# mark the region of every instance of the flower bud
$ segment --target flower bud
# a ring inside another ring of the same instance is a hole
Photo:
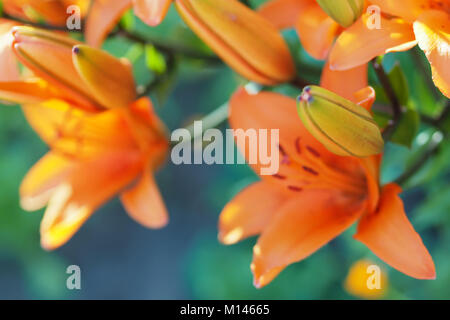
[[[131,65],[127,61],[113,57],[103,51],[86,46],[79,42],[65,36],[31,27],[15,27],[13,32],[14,40],[13,45],[15,54],[21,62],[41,78],[65,92],[69,100],[76,102],[80,106],[88,110],[107,109],[121,107],[126,107],[135,100],[136,94]]]
[[[348,156],[365,157],[381,153],[383,149],[384,143],[379,128],[368,111],[362,107],[344,98],[325,89],[315,86],[307,86],[298,99],[298,113],[303,123],[309,132],[329,150],[337,155]]]
[[[274,26],[264,18],[236,0],[176,0],[176,7],[184,20],[199,37],[228,64],[237,72],[248,79],[263,84],[270,85],[290,81],[295,76],[295,66],[286,43]]]
[[[317,0],[318,3],[323,10],[333,19],[343,27],[348,27],[352,25],[362,14],[364,9],[364,0]]]

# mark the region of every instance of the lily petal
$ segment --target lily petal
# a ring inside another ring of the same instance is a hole
[[[168,214],[164,202],[152,173],[149,168],[147,168],[137,184],[129,190],[122,192],[120,199],[129,216],[142,225],[148,228],[161,228],[168,224]]]
[[[424,0],[404,0],[400,1],[396,0],[370,0],[371,4],[379,6],[383,12],[395,16],[400,17],[410,22],[414,22],[421,13],[426,10],[435,9],[446,10],[448,13],[450,10],[450,2],[447,0],[442,1]]]
[[[47,144],[54,150],[70,157],[79,159],[86,158],[112,148],[131,149],[135,148],[136,144],[135,140],[127,124],[118,109],[103,112],[97,114],[93,114],[74,108],[70,105],[60,100],[49,100],[37,105],[30,105],[22,106],[27,120],[32,127]]]
[[[331,70],[329,67],[329,62],[327,62],[323,68],[320,86],[333,92],[349,100],[354,100],[354,94],[362,89],[366,88],[368,85],[368,71],[367,64],[362,65],[348,70],[342,71]]]
[[[0,100],[10,103],[21,104],[36,104],[42,102],[46,100],[52,99],[64,96],[57,89],[50,86],[45,81],[39,80],[31,80],[29,81],[16,81],[0,82]]]
[[[86,42],[90,45],[96,47],[100,47],[107,35],[113,28],[124,12],[130,8],[132,4],[132,0],[97,0],[92,3],[85,27],[85,32]]]
[[[13,38],[11,30],[16,24],[4,19],[0,19],[0,81],[16,81],[20,79],[20,76],[17,61],[12,49]]]
[[[41,244],[44,249],[49,250],[53,250],[67,242],[73,235],[97,208],[114,196],[135,179],[138,174],[142,169],[143,164],[140,154],[135,152],[129,152],[117,151],[115,152],[107,153],[100,157],[96,157],[89,161],[80,163],[73,170],[69,177],[54,191],[49,201],[48,206],[41,224]]]
[[[133,0],[134,10],[135,14],[142,20],[147,24],[151,26],[156,26],[160,24],[166,15],[168,11],[173,0]]]
[[[130,64],[126,61],[120,60],[101,50],[83,45],[78,45],[73,48],[73,62],[81,77],[88,86],[92,94],[98,102],[107,108],[127,108],[136,98],[135,84]]]
[[[421,239],[409,221],[404,211],[402,199],[397,195],[401,192],[401,188],[395,184],[388,184],[383,188],[378,209],[375,212],[369,213],[362,218],[358,225],[357,232],[354,237],[363,243],[381,259],[396,269],[414,278],[421,279],[436,279],[435,267],[432,259]]]
[[[57,153],[50,151],[35,164],[22,181],[20,188],[20,198],[21,206],[24,210],[31,211],[39,210],[45,206],[54,190],[64,179],[70,171],[72,164],[67,158]]]
[[[422,14],[414,24],[414,31],[420,47],[425,53],[431,65],[433,80],[435,84],[447,98],[450,98],[450,22],[450,15],[442,11],[427,11]]]
[[[368,29],[366,20],[370,18],[367,14],[361,17],[357,22],[347,29],[339,36],[330,53],[330,68],[334,70],[347,70],[365,64],[377,56],[390,52],[408,50],[417,44],[411,25],[399,19],[388,19],[381,17],[381,29]]]
[[[347,229],[360,217],[365,207],[363,203],[354,198],[346,197],[336,192],[310,191],[300,193],[276,212],[268,227],[262,233],[254,249],[252,268],[255,286],[259,288],[269,283],[283,268],[292,263],[300,261],[313,253]]]
[[[301,11],[297,20],[296,27],[297,32],[303,46],[310,55],[316,59],[321,60],[325,60],[327,57],[329,52],[340,29],[340,26],[321,9],[318,4],[314,4]]]
[[[225,207],[220,214],[219,225],[219,240],[226,245],[233,244],[243,239],[260,233],[268,226],[269,222],[273,217],[277,210],[293,194],[288,194],[285,190],[274,184],[264,181],[260,181],[249,186],[236,195]]]
[[[284,29],[293,27],[295,24],[301,11],[305,9],[308,6],[314,3],[314,0],[272,0],[265,3],[258,8],[258,12],[264,17],[274,24],[278,29]]]

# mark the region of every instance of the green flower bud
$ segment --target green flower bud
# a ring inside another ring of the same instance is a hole
[[[369,112],[362,107],[328,90],[315,86],[305,87],[301,95],[298,99],[298,112],[301,119],[308,131],[330,151],[338,155],[347,156],[365,157],[381,153],[383,149],[384,145],[380,130]]]
[[[317,0],[318,3],[323,10],[332,18],[343,27],[348,27],[352,25],[362,14],[364,9],[364,0]]]

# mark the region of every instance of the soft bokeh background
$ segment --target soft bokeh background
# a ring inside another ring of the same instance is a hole
[[[217,220],[221,209],[237,192],[257,178],[246,166],[176,166],[169,163],[156,176],[172,220],[166,229],[156,231],[143,228],[128,217],[117,200],[108,203],[89,220],[67,245],[54,252],[44,252],[39,245],[39,223],[43,212],[27,213],[19,208],[18,189],[21,180],[27,171],[46,151],[46,147],[27,125],[19,108],[14,106],[1,106],[0,112],[0,299],[50,299],[54,298],[73,299],[345,299],[354,298],[345,291],[343,283],[350,266],[360,258],[370,258],[384,268],[389,278],[389,286],[386,298],[401,299],[450,299],[450,174],[449,169],[450,145],[447,140],[428,163],[408,183],[402,196],[409,216],[434,258],[438,275],[436,281],[421,281],[410,278],[390,268],[378,259],[362,244],[352,239],[354,227],[306,260],[288,267],[271,285],[259,290],[253,288],[250,267],[254,238],[228,248],[217,242]],[[226,67],[177,57],[176,71],[158,86],[151,95],[158,113],[172,130],[186,125],[224,103],[242,80]],[[430,89],[414,55],[410,53],[390,54],[385,60],[385,66],[389,71],[399,62],[405,73],[410,95],[409,103],[411,117],[403,126],[403,135],[397,138],[404,143],[412,142],[411,150],[404,146],[388,144],[383,166],[383,182],[394,180],[420,155],[435,130],[417,122],[417,112],[431,116],[439,114],[445,101]],[[174,8],[161,26],[151,30],[128,13],[121,24],[128,29],[159,40],[180,43],[206,50],[198,39],[181,23]],[[143,46],[121,39],[107,40],[104,48],[118,56],[126,56],[134,63],[136,76],[140,85],[151,81],[152,73],[148,68]],[[294,32],[284,32],[299,65],[299,73],[309,80],[317,82],[321,63],[313,60],[303,51]],[[66,289],[66,268],[71,264],[80,265],[82,274],[82,291],[70,291]],[[280,88],[284,92],[295,96],[300,92],[287,88]],[[418,133],[412,140],[405,132]]]

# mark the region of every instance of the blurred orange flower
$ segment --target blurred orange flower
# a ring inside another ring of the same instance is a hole
[[[54,249],[65,243],[97,208],[118,194],[129,215],[145,226],[155,228],[163,227],[167,222],[167,213],[152,174],[162,163],[169,147],[164,126],[153,111],[151,101],[145,98],[136,101],[135,85],[129,63],[114,57],[98,49],[89,47],[67,37],[29,27],[17,27],[13,33],[14,38],[13,45],[15,54],[25,66],[39,76],[20,81],[0,82],[0,99],[23,104],[23,109],[30,124],[50,147],[50,151],[34,166],[25,178],[20,189],[22,207],[27,210],[36,210],[48,205],[41,226],[41,240],[43,248]]]
[[[230,100],[230,124],[235,129],[279,129],[280,172],[270,177],[262,176],[262,180],[245,189],[226,206],[220,216],[219,239],[226,244],[231,244],[249,236],[261,234],[254,248],[252,267],[255,286],[261,287],[269,283],[288,265],[306,258],[359,220],[357,232],[354,237],[365,244],[379,257],[391,266],[412,277],[420,279],[435,279],[435,269],[433,260],[405,214],[402,201],[398,194],[402,191],[399,186],[392,183],[379,188],[379,172],[381,156],[373,156],[365,158],[343,157],[331,153],[310,134],[297,118],[295,100],[276,93],[264,92],[252,95],[240,88]],[[366,88],[355,94],[353,100],[369,110],[375,98],[374,89]],[[245,146],[239,145],[244,155],[248,155]],[[261,164],[257,164],[252,167],[259,173]]]
[[[28,121],[34,129],[50,147],[50,151],[31,169],[24,179],[20,188],[21,205],[26,210],[33,211],[47,206],[41,225],[41,244],[43,248],[51,250],[63,245],[99,207],[116,195],[120,195],[122,203],[130,216],[143,225],[150,228],[159,228],[165,225],[168,219],[163,201],[152,174],[162,163],[165,158],[168,146],[164,127],[152,110],[151,102],[145,98],[131,104],[129,108],[111,110],[94,114],[75,108],[61,100],[48,100],[37,105],[25,105],[23,109]]]

